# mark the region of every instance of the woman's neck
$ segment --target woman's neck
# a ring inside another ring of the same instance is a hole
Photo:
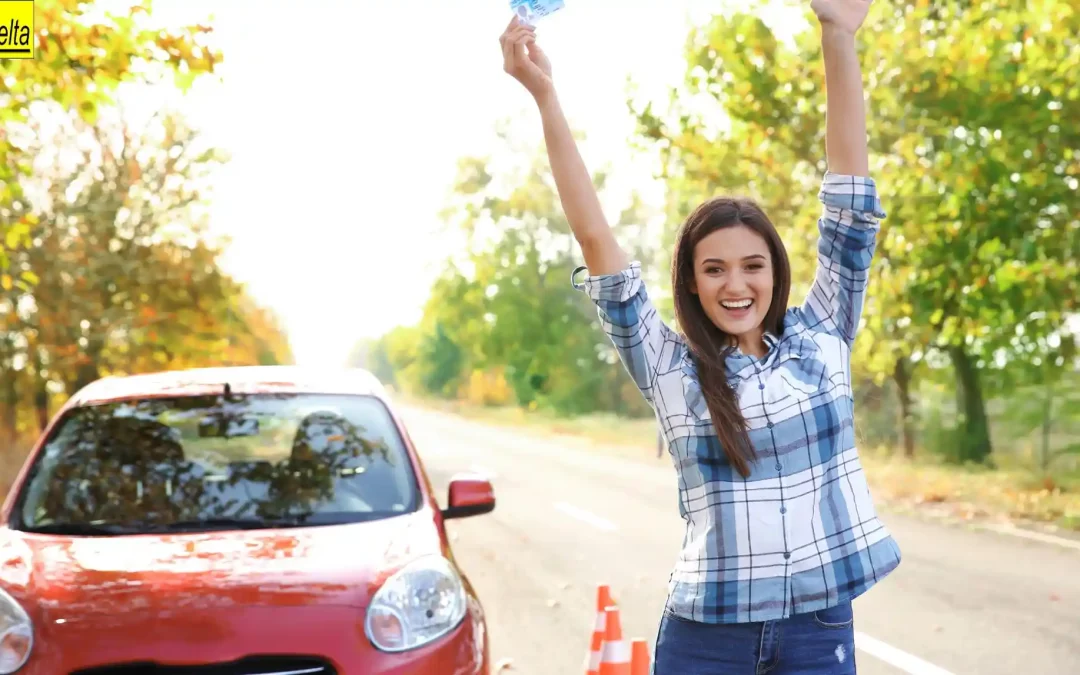
[[[737,336],[737,347],[742,353],[759,359],[764,357],[767,353],[768,349],[764,341],[764,331],[760,328],[756,330],[745,334]]]

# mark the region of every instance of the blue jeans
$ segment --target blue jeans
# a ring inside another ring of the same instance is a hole
[[[773,621],[733,624],[708,624],[690,621],[665,612],[660,624],[654,658],[653,675],[852,675],[856,672],[854,648],[853,612],[850,601],[837,606]]]

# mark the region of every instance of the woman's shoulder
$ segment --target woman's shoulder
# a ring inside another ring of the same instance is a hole
[[[845,369],[844,364],[848,362],[850,351],[846,343],[823,326],[813,324],[799,307],[792,307],[784,315],[784,331],[778,338],[778,347],[783,353],[792,355],[804,361],[813,361],[828,370]]]
[[[825,324],[816,320],[806,312],[805,306],[795,305],[787,309],[783,317],[783,334],[779,336],[781,340],[806,338],[815,340],[822,336],[832,337]]]

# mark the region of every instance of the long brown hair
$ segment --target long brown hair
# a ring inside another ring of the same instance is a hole
[[[699,297],[691,291],[691,283],[694,279],[694,251],[699,242],[714,231],[743,224],[766,240],[771,253],[774,285],[771,303],[764,320],[763,328],[779,337],[783,331],[783,320],[787,309],[791,280],[790,264],[785,247],[775,227],[761,208],[752,199],[737,197],[719,197],[701,204],[690,214],[680,231],[672,261],[672,284],[676,319],[695,360],[702,391],[722,448],[733,467],[745,478],[750,474],[750,464],[756,460],[736,394],[728,385],[724,358],[737,346],[736,337],[725,333],[706,315]]]

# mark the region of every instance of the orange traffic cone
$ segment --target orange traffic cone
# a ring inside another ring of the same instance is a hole
[[[650,675],[650,656],[647,641],[641,638],[632,640],[631,658],[630,675]]]
[[[601,658],[601,654],[606,628],[605,611],[610,605],[614,607],[615,603],[611,596],[610,585],[599,585],[597,592],[596,615],[589,654],[587,658],[587,675],[598,675]]]
[[[605,610],[605,634],[601,654],[601,660],[599,668],[599,675],[631,675],[631,656],[630,645],[623,638],[618,607],[612,606]]]

